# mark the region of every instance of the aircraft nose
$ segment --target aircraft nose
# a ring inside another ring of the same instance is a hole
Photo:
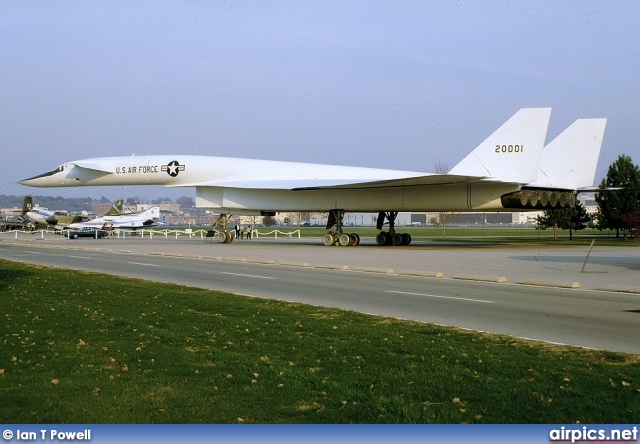
[[[28,186],[31,185],[31,178],[27,179],[25,179],[18,181],[19,184]]]
[[[47,186],[50,178],[55,174],[62,170],[58,167],[57,169],[29,178],[21,180],[18,183],[23,185],[36,187],[41,186]]]

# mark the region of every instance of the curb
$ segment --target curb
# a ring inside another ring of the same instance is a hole
[[[395,274],[395,271],[392,269],[377,268],[363,267],[357,267],[352,271],[361,272],[371,273],[388,274]]]
[[[598,287],[594,290],[599,291],[608,292],[625,293],[636,294],[640,295],[640,288],[622,287]]]
[[[160,252],[150,252],[149,255],[161,256],[168,257],[184,257],[184,254],[181,253],[177,254],[168,253]]]
[[[310,264],[307,262],[303,263],[289,262],[280,262],[280,265],[285,266],[298,267],[302,267],[307,268],[305,267],[310,267]]]
[[[398,273],[399,275],[404,276],[415,276],[420,277],[439,278],[443,278],[444,274],[440,272],[432,272],[414,271],[408,270],[410,271],[406,271]]]
[[[341,266],[335,265],[322,265],[318,264],[313,268],[322,269],[337,270],[348,271],[349,269],[350,268],[346,265]]]
[[[474,281],[489,282],[503,283],[507,282],[505,277],[486,276],[464,275],[455,275],[452,277],[453,279]]]
[[[574,282],[570,284],[564,283],[552,282],[530,281],[520,281],[516,283],[520,285],[537,286],[544,287],[567,288],[582,288],[578,282]]]

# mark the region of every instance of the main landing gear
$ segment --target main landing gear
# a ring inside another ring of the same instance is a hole
[[[344,233],[342,228],[345,211],[337,209],[329,210],[329,214],[326,228],[331,231],[323,236],[323,244],[327,246],[335,245],[346,246],[354,246],[360,244],[360,236],[354,233]]]
[[[382,211],[378,213],[377,224],[377,229],[381,231],[376,237],[376,243],[381,246],[384,245],[409,245],[411,242],[411,236],[407,233],[396,233],[395,228],[395,221],[399,212],[386,212]],[[382,231],[386,220],[388,221],[389,229],[388,231]]]
[[[235,230],[229,230],[229,220],[230,216],[226,214],[221,214],[215,221],[213,225],[216,231],[216,237],[219,243],[231,243],[235,238]]]
[[[323,236],[323,244],[327,246],[333,245],[350,246],[358,245],[360,242],[360,237],[354,233],[347,233],[343,232],[343,219],[345,214],[344,210],[337,209],[329,210],[329,214],[326,228],[331,231]],[[378,213],[377,224],[377,229],[381,231],[376,237],[376,243],[379,245],[409,245],[412,239],[408,233],[396,233],[395,228],[395,221],[399,212],[386,212],[382,211]],[[385,224],[388,220],[389,231],[382,231]]]

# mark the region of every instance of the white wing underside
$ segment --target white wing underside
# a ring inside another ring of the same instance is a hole
[[[488,182],[494,183],[498,182],[511,184],[515,182],[506,182],[495,178],[453,175],[445,174],[431,174],[433,175],[412,176],[381,180],[377,179],[325,179],[277,180],[242,181],[209,181],[176,185],[171,185],[167,187],[212,187],[258,189],[289,190],[336,189],[353,189],[392,187],[431,186],[454,184]]]

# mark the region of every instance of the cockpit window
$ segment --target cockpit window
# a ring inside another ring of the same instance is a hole
[[[40,178],[51,176],[61,172],[64,170],[64,165],[60,165],[59,167],[49,172],[38,175],[25,180],[30,180]]]

